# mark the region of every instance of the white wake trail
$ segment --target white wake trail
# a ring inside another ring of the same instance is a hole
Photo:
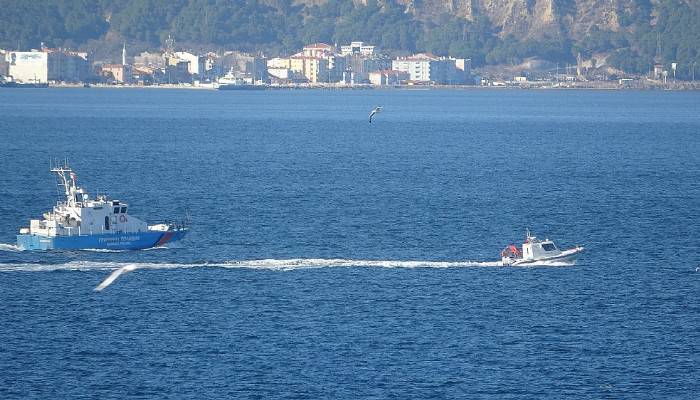
[[[497,267],[502,265],[500,261],[488,262],[461,261],[381,260],[326,259],[313,258],[309,259],[297,258],[299,259],[274,259],[238,260],[219,262],[179,263],[138,263],[75,261],[53,264],[29,263],[0,263],[0,272],[20,271],[37,272],[47,272],[61,270],[88,271],[95,270],[116,270],[132,265],[137,269],[174,269],[199,268],[250,269],[285,271],[319,268],[344,268],[355,267],[378,268],[453,268],[476,267]]]
[[[360,260],[350,259],[296,258],[294,259],[271,259],[237,260],[218,262],[182,263],[152,262],[109,262],[75,261],[53,264],[31,263],[0,263],[0,272],[20,271],[41,272],[64,270],[86,271],[97,270],[116,270],[133,265],[135,269],[175,269],[198,268],[251,269],[282,271],[288,271],[321,268],[349,268],[353,267],[372,268],[395,268],[400,269],[431,268],[438,269],[461,268],[496,267],[504,267],[501,261],[441,261],[419,260]],[[546,262],[516,266],[510,266],[506,268],[513,268],[524,269],[536,267],[563,267],[575,265],[574,263],[556,262]]]
[[[335,267],[364,267],[387,268],[446,268],[469,267],[478,267],[501,266],[501,262],[448,261],[394,260],[365,260],[343,259],[261,259],[259,260],[253,260],[231,261],[217,265],[223,268],[242,268],[284,270]]]
[[[177,269],[204,266],[204,264],[159,263],[146,263],[104,262],[82,261],[71,261],[71,262],[51,264],[35,263],[0,263],[0,272],[10,272],[14,271],[33,272],[71,271],[97,271],[114,270],[122,268],[129,265],[134,265],[139,269]]]

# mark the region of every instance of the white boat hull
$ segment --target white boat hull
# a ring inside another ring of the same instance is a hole
[[[548,257],[541,257],[532,259],[516,258],[504,257],[502,260],[504,265],[520,266],[533,265],[537,265],[547,263],[555,263],[574,264],[578,256],[583,252],[584,248],[582,247],[577,247],[575,248],[569,249],[562,251],[559,254]]]

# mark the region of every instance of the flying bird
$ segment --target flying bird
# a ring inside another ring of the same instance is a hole
[[[138,267],[134,264],[129,264],[114,271],[105,279],[93,290],[97,291],[101,291],[110,285],[122,275],[126,273],[134,271]]]
[[[372,123],[372,117],[376,114],[381,112],[382,111],[382,107],[380,106],[378,106],[371,111],[369,115],[369,123]]]

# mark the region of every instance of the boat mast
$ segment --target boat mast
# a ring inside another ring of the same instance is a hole
[[[72,169],[68,165],[65,161],[63,165],[56,164],[49,170],[57,175],[58,186],[63,188],[64,195],[66,196],[66,206],[75,206],[76,201],[75,197],[77,176]]]

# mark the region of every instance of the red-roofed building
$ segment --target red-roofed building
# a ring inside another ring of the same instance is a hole
[[[130,83],[130,77],[129,70],[128,66],[121,64],[103,64],[101,67],[101,73],[102,77],[112,82],[121,83]]]
[[[329,63],[328,59],[319,57],[303,56],[294,56],[289,58],[290,64],[290,69],[295,72],[301,73],[307,78],[310,83],[328,82],[329,78]]]
[[[335,47],[324,43],[315,43],[308,45],[304,46],[302,52],[303,56],[312,57],[319,57],[321,58],[333,55],[335,51]]]

